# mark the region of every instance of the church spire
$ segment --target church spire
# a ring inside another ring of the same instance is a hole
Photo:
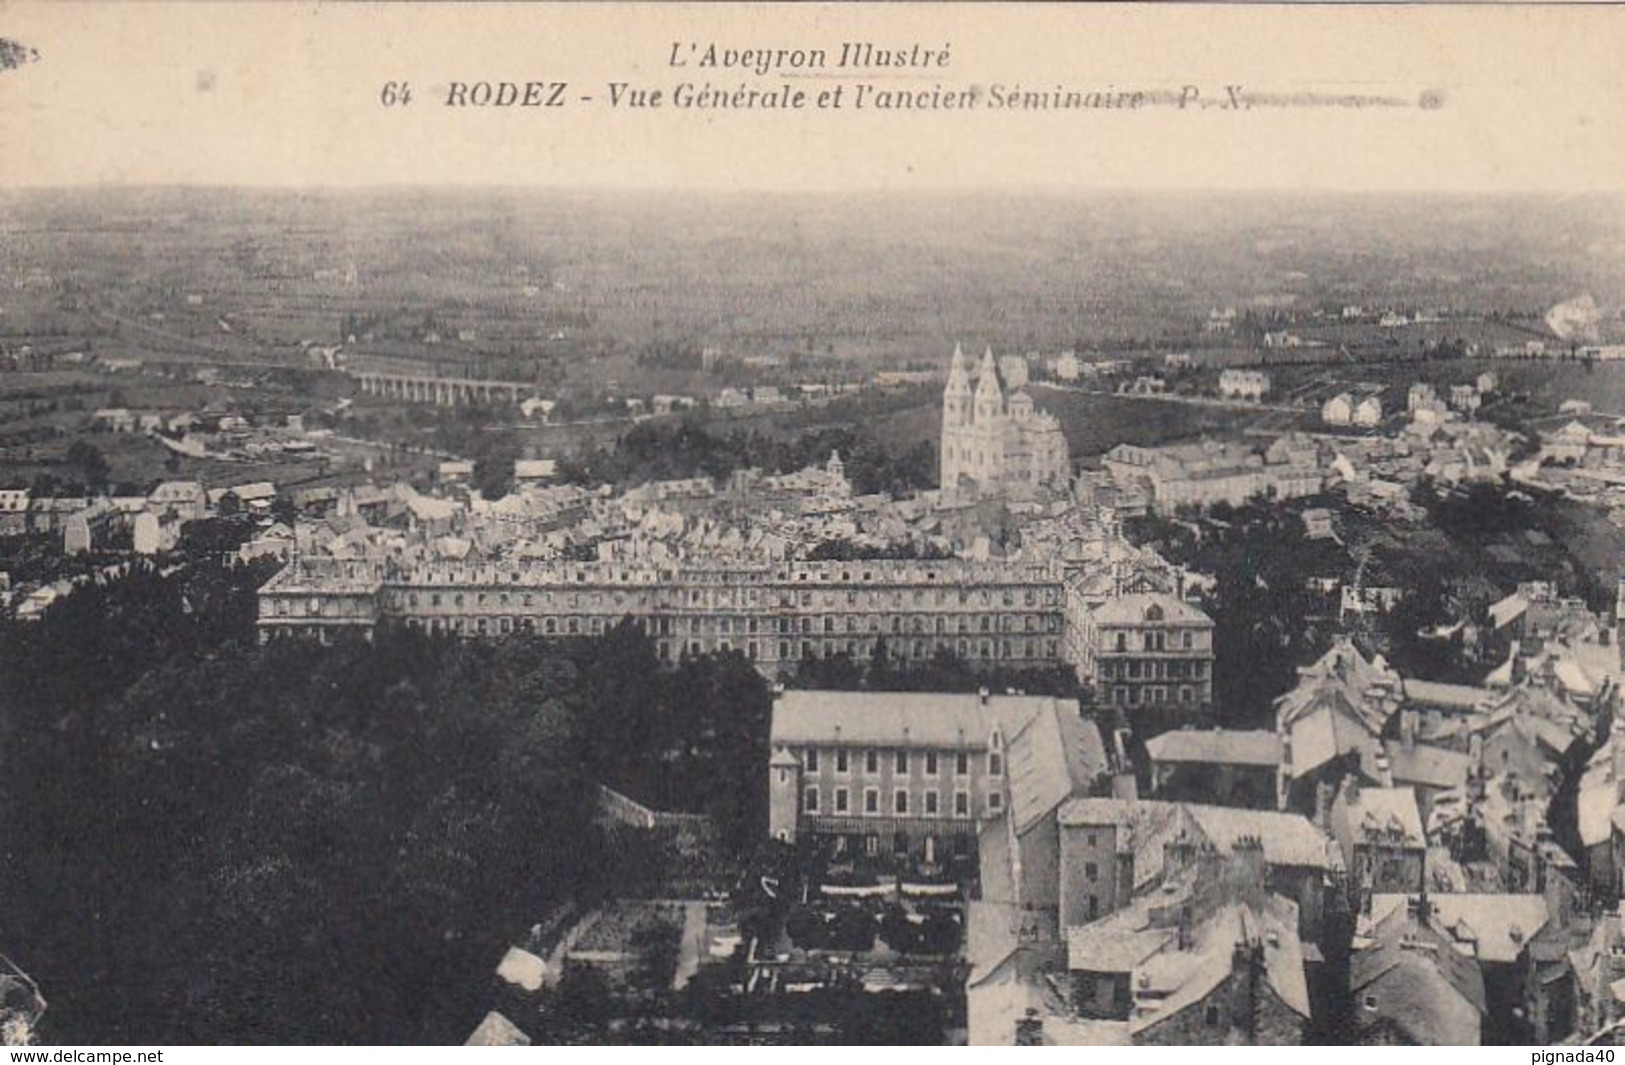
[[[951,364],[947,387],[947,394],[958,396],[962,395],[968,397],[970,393],[970,386],[965,358],[961,346],[956,343]]]
[[[995,361],[990,345],[986,350],[981,364],[977,389],[978,398],[984,396],[991,398],[1000,396],[1001,392],[996,361]]]

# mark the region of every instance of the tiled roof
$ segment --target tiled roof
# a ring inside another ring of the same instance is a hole
[[[1211,619],[1197,607],[1175,596],[1164,593],[1147,592],[1130,594],[1113,597],[1096,609],[1094,619],[1097,625],[1141,624],[1145,622],[1147,613],[1154,607],[1161,610],[1164,622],[1176,624],[1212,625]]]
[[[1406,678],[1402,683],[1403,692],[1408,702],[1453,709],[1472,710],[1493,694],[1490,690],[1472,686]]]
[[[1464,786],[1473,760],[1468,754],[1428,744],[1415,744],[1408,746],[1401,742],[1390,740],[1385,745],[1394,782],[1402,785],[1413,784],[1439,788],[1458,788]]]
[[[1011,810],[1016,833],[1021,834],[1071,796],[1083,792],[1096,777],[1108,770],[1103,742],[1094,723],[1081,718],[1072,702],[1041,707],[1009,741],[1006,761]]]
[[[1426,898],[1432,910],[1428,919],[1433,928],[1449,934],[1459,952],[1493,964],[1509,964],[1516,961],[1527,945],[1548,923],[1549,916],[1545,900],[1540,894],[1517,894],[1459,893],[1455,894],[1431,894]],[[1400,894],[1377,894],[1372,896],[1369,922],[1379,926],[1389,915],[1407,906],[1407,896]]]
[[[771,737],[774,745],[814,744],[819,745],[985,748],[996,725],[1008,740],[1037,714],[1061,706],[1076,716],[1076,703],[1038,696],[989,695],[985,701],[979,694],[785,690],[774,704]]]
[[[1162,762],[1274,766],[1280,763],[1281,749],[1279,737],[1271,731],[1197,730],[1177,730],[1160,734],[1147,742],[1146,747],[1153,761]]]
[[[1353,802],[1344,807],[1351,828],[1358,831],[1384,833],[1397,829],[1407,847],[1425,847],[1426,841],[1414,792],[1410,787],[1378,788],[1360,788]]]

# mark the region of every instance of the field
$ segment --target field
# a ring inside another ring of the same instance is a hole
[[[0,194],[0,233],[9,251],[0,278],[10,284],[0,340],[69,335],[228,361],[295,361],[301,339],[333,344],[351,333],[372,344],[529,378],[524,368],[574,372],[655,342],[713,346],[725,354],[814,354],[864,366],[942,359],[955,340],[1008,352],[1152,342],[1189,344],[1212,306],[1296,312],[1342,305],[1444,307],[1527,316],[1586,290],[1615,301],[1625,256],[1625,213],[1606,200],[1215,196],[667,196],[653,194],[413,192],[300,194],[147,191]],[[604,362],[603,378],[628,378],[626,363]]]

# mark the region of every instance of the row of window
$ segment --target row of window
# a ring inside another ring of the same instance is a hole
[[[559,618],[406,618],[408,627],[468,635],[505,635],[515,633],[539,633],[549,636],[601,635],[614,625],[611,619],[596,616]],[[1058,654],[1056,641],[1019,640],[958,640],[956,650],[962,658],[1054,660]],[[685,653],[696,656],[711,651],[728,652],[738,649],[753,661],[760,659],[762,645],[754,640],[737,643],[727,639],[675,642],[663,640],[657,642],[657,656],[666,662]],[[811,658],[814,654],[829,657],[843,653],[855,658],[870,654],[874,648],[867,641],[800,641],[799,653],[801,658]],[[943,642],[902,640],[891,646],[890,652],[902,658],[928,658],[950,644]],[[796,645],[790,641],[778,641],[778,660],[789,661],[796,652]]]
[[[1057,604],[1059,591],[1052,587],[1029,586],[1018,591],[1009,587],[996,592],[990,589],[927,590],[876,590],[814,593],[810,590],[782,592],[768,600],[786,608],[821,606],[829,610],[838,606],[903,609],[908,606],[923,607],[934,605],[1033,607]],[[646,594],[618,589],[612,592],[465,592],[406,592],[404,601],[413,608],[422,606],[426,595],[430,606],[500,605],[545,606],[562,605],[571,608],[586,606],[626,606],[646,599]],[[760,589],[725,590],[719,591],[691,589],[685,594],[659,589],[657,605],[666,607],[681,604],[702,608],[761,605]]]
[[[373,603],[368,597],[356,596],[300,596],[296,598],[282,597],[269,598],[271,615],[280,617],[295,616],[367,616],[371,614]]]
[[[888,651],[895,656],[920,659],[929,658],[941,650],[953,650],[960,658],[985,660],[1002,659],[1055,661],[1059,655],[1057,639],[1020,639],[959,639],[955,641],[923,639],[901,639],[888,644]],[[816,654],[826,658],[841,654],[854,658],[872,655],[875,646],[866,640],[850,640],[827,639],[820,641],[800,640],[800,657],[809,658]],[[791,641],[779,641],[779,659],[790,659],[794,646]],[[698,648],[700,643],[694,640],[693,647]]]
[[[969,776],[971,752],[965,751],[949,752],[946,757],[937,751],[912,752],[904,749],[897,749],[890,752],[889,760],[895,773],[908,773],[914,756],[918,755],[927,776],[937,776],[942,762],[950,763],[955,776]],[[836,774],[844,774],[850,772],[853,750],[848,748],[834,748],[832,760]],[[871,774],[879,773],[882,759],[881,750],[871,748],[863,750],[864,772]],[[808,747],[803,753],[803,765],[807,773],[819,773],[821,762],[821,749]],[[1003,761],[1001,751],[988,751],[986,755],[987,774],[991,777],[1002,776]]]
[[[893,614],[886,618],[875,615],[835,615],[767,618],[694,615],[682,617],[661,616],[648,619],[652,630],[661,635],[686,632],[696,634],[712,630],[725,634],[754,634],[776,630],[779,634],[846,633],[916,633],[1018,633],[1058,632],[1061,627],[1060,615],[979,615],[974,618],[968,614],[955,617],[918,615],[904,616]],[[440,607],[440,594],[431,595],[432,606]],[[320,600],[312,599],[312,613],[318,612]],[[409,599],[410,607],[418,607],[414,593]],[[453,606],[464,606],[460,593]],[[571,609],[580,609],[579,604],[568,604]]]
[[[914,804],[912,791],[900,788],[893,791],[890,809],[883,813],[892,816],[941,816],[940,793],[934,790],[923,791],[920,804]],[[848,787],[838,786],[831,790],[832,802],[828,812],[835,815],[851,815],[850,794]],[[802,808],[804,813],[814,815],[822,813],[822,793],[819,786],[813,785],[804,789]],[[880,789],[871,787],[864,789],[861,813],[866,816],[882,815]],[[971,802],[969,790],[958,790],[953,793],[952,816],[962,818],[971,816]],[[1003,809],[1003,794],[994,790],[987,795],[988,812],[995,814]]]
[[[1195,646],[1195,638],[1193,630],[1187,629],[1174,634],[1158,630],[1141,632],[1138,649],[1147,652],[1159,652],[1169,650],[1192,650]],[[1129,633],[1118,632],[1113,636],[1107,633],[1107,644],[1118,653],[1125,653],[1129,651],[1131,642]]]
[[[1187,679],[1201,680],[1207,676],[1208,664],[1205,660],[1157,659],[1150,660],[1134,659],[1119,660],[1103,659],[1099,666],[1100,678],[1108,681],[1120,679],[1136,680]]]
[[[922,850],[934,856],[948,857],[972,854],[972,837],[968,831],[957,831],[939,838],[936,834],[925,836],[916,847],[916,839],[905,831],[900,830],[894,833],[892,844],[894,853],[899,856],[905,856]],[[877,833],[869,832],[861,835],[834,834],[835,854],[837,858],[860,849],[869,857],[879,856],[881,840]]]
[[[1140,686],[1131,686],[1119,685],[1110,689],[1110,705],[1119,706],[1146,705],[1160,705],[1176,701],[1180,704],[1192,704],[1198,701],[1196,690],[1189,685],[1181,685],[1175,690],[1162,685]]]

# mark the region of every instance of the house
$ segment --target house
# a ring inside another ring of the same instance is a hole
[[[776,696],[770,733],[770,834],[789,843],[807,837],[824,837],[838,853],[860,854],[880,862],[971,865],[979,824],[1003,816],[1010,792],[1006,778],[1010,742],[1040,714],[1078,717],[1077,703],[1044,697],[980,694],[808,691],[785,691]],[[1047,778],[1021,794],[1049,797],[1068,783],[1063,769],[1031,766],[1031,774]],[[1027,828],[1046,798],[1024,808],[1012,824]],[[1053,895],[1040,887],[1037,898]]]
[[[439,463],[436,470],[436,482],[441,485],[446,486],[465,484],[474,477],[475,464],[468,460],[447,460]]]
[[[1261,401],[1269,392],[1271,383],[1269,375],[1261,371],[1254,370],[1226,369],[1220,372],[1219,387],[1221,397],[1252,401]]]
[[[514,481],[516,485],[537,484],[557,478],[558,472],[557,460],[552,459],[519,459],[514,462]]]
[[[1014,897],[1022,909],[1043,918],[1035,926],[1052,939],[1058,938],[1060,836],[1059,811],[1063,804],[1074,798],[1103,793],[1109,785],[1111,766],[1097,725],[1080,715],[1074,702],[1050,700],[1018,728],[1007,744],[1005,816],[989,828],[1003,832],[1002,851],[1009,856]]]
[[[201,519],[208,514],[209,504],[207,495],[201,483],[194,481],[166,481],[157,485],[147,497],[148,509],[160,516],[172,513],[182,523]]]
[[[1482,1041],[1486,1003],[1483,976],[1476,959],[1458,950],[1455,937],[1440,929],[1430,916],[1425,896],[1391,911],[1381,920],[1370,924],[1355,941],[1349,968],[1349,990],[1353,999],[1352,1022],[1356,1043],[1364,1045],[1478,1046]]]
[[[1455,951],[1476,961],[1482,977],[1486,1004],[1484,1033],[1486,1043],[1554,1043],[1574,1029],[1573,987],[1566,954],[1566,938],[1550,919],[1545,899],[1537,894],[1480,893],[1439,893],[1426,895],[1380,894],[1372,896],[1369,912],[1360,916],[1362,928],[1374,928],[1403,910],[1415,921],[1425,904],[1428,924],[1450,940]]]
[[[1491,371],[1486,371],[1479,374],[1475,380],[1475,387],[1482,396],[1495,392],[1499,384],[1497,375]]]
[[[1390,779],[1395,787],[1413,791],[1422,820],[1426,824],[1435,801],[1439,796],[1463,793],[1475,764],[1470,754],[1443,746],[1417,742],[1414,724],[1400,739],[1385,739],[1383,746],[1387,759]],[[1415,711],[1407,710],[1401,713],[1402,721],[1415,722],[1418,716]]]
[[[1589,449],[1592,435],[1591,430],[1580,421],[1570,421],[1555,431],[1542,436],[1542,456],[1553,462],[1568,465],[1579,464],[1584,460]]]
[[[1068,351],[1055,358],[1050,366],[1050,371],[1056,379],[1066,382],[1076,381],[1081,376],[1081,363],[1075,351]]]
[[[1321,934],[1329,884],[1343,866],[1336,844],[1307,818],[1294,814],[1155,800],[1086,798],[1069,800],[1060,810],[1060,922],[1063,929],[1095,921],[1130,904],[1135,898],[1153,892],[1197,852],[1211,847],[1226,851],[1240,840],[1261,840],[1267,888],[1273,893],[1292,900],[1298,908],[1301,935],[1313,939]]]
[[[532,396],[520,402],[520,414],[527,420],[540,422],[544,424],[550,422],[552,414],[556,406],[556,401]]]
[[[131,411],[125,408],[103,408],[95,411],[93,415],[93,423],[95,428],[108,431],[125,433],[134,432],[137,428],[137,419]]]
[[[1482,404],[1482,396],[1480,392],[1475,386],[1468,384],[1451,386],[1449,397],[1449,403],[1452,408],[1470,414],[1476,412]]]
[[[1321,787],[1334,788],[1348,772],[1359,772],[1375,783],[1377,758],[1382,752],[1379,740],[1402,703],[1403,681],[1380,655],[1369,660],[1348,639],[1339,639],[1325,655],[1310,666],[1300,667],[1298,685],[1276,701],[1277,728],[1282,752],[1277,804],[1279,808],[1319,814]]]
[[[1212,701],[1213,621],[1198,607],[1174,595],[1160,592],[1139,592],[1111,597],[1091,612],[1085,623],[1092,655],[1079,672],[1094,677],[1106,705],[1123,708],[1177,706],[1194,710],[1209,707]]]
[[[669,415],[680,410],[691,409],[697,405],[692,397],[684,395],[672,395],[660,394],[652,397],[651,408],[655,415]]]
[[[106,549],[109,539],[115,531],[124,527],[124,514],[106,498],[92,503],[69,516],[62,525],[63,543],[63,552],[70,555]]]
[[[1332,538],[1336,535],[1332,511],[1326,508],[1308,508],[1300,515],[1304,525],[1306,538],[1311,540]]]
[[[1331,806],[1329,821],[1332,835],[1337,839],[1353,884],[1359,891],[1375,893],[1418,892],[1424,890],[1424,865],[1427,842],[1414,792],[1406,787],[1362,787],[1353,774],[1346,778]]]
[[[135,516],[132,525],[132,548],[137,554],[150,555],[157,554],[171,549],[179,542],[182,522],[171,514],[160,514],[145,510]]]
[[[1596,920],[1586,941],[1569,952],[1568,963],[1574,977],[1575,999],[1575,1030],[1592,1034],[1615,1024],[1625,1015],[1625,920],[1618,912],[1608,911]]]
[[[1208,801],[1219,805],[1266,809],[1274,809],[1276,780],[1281,754],[1280,738],[1273,731],[1177,730],[1158,734],[1145,744],[1150,759],[1152,792],[1156,797],[1174,800]]]
[[[30,489],[0,489],[0,535],[19,535],[27,531],[31,494]]]
[[[273,483],[266,481],[241,484],[226,488],[209,490],[207,495],[211,509],[218,512],[222,499],[229,495],[236,499],[242,508],[255,515],[264,515],[269,513],[276,496],[276,489]]]
[[[245,563],[261,557],[272,557],[286,559],[296,547],[296,536],[288,526],[280,522],[273,522],[269,527],[262,530],[238,549],[238,558]]]
[[[1580,769],[1571,761],[1591,727],[1588,717],[1574,704],[1534,681],[1526,681],[1492,700],[1470,728],[1470,741],[1477,754],[1478,767],[1487,775],[1508,775],[1520,782],[1521,787],[1549,800],[1560,779],[1567,771]]]
[[[1377,426],[1381,422],[1383,415],[1381,400],[1375,395],[1363,398],[1353,409],[1350,420],[1353,425],[1368,428]]]
[[[1337,395],[1326,401],[1323,405],[1321,411],[1322,420],[1328,425],[1341,426],[1347,426],[1353,423],[1355,408],[1355,403],[1351,394],[1345,392]]]
[[[1418,382],[1411,385],[1407,393],[1407,411],[1414,413],[1420,410],[1436,410],[1439,406],[1439,400],[1434,386],[1425,382]]]
[[[1083,1016],[1126,1022],[1135,1045],[1247,1044],[1292,1045],[1300,1042],[1311,1008],[1295,905],[1267,890],[1262,846],[1252,838],[1227,849],[1207,848],[1168,890],[1140,898],[1103,920],[1067,929],[1067,965],[1072,1007]]]

